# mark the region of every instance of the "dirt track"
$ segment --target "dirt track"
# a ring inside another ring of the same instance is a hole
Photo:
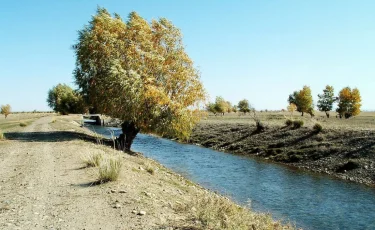
[[[97,171],[93,168],[84,168],[81,159],[82,154],[92,151],[107,151],[111,148],[79,140],[75,134],[77,130],[83,131],[79,126],[67,121],[63,124],[59,121],[52,123],[52,117],[43,117],[25,128],[21,133],[15,132],[6,134],[7,140],[0,142],[0,229],[166,229],[184,222],[184,217],[176,213],[172,207],[178,202],[184,202],[201,189],[187,183],[177,175],[171,173],[156,163],[141,157],[135,157],[124,154],[124,169],[119,181],[98,185],[93,185],[97,178]],[[144,170],[146,164],[150,164],[157,172],[154,176]],[[60,124],[66,130],[56,129]],[[146,215],[138,215],[140,211],[145,211]],[[190,190],[189,195],[184,195]],[[176,189],[176,183],[180,189]]]

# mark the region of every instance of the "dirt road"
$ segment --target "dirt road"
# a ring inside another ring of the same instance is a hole
[[[151,176],[146,173],[139,175],[126,175],[121,181],[95,186],[91,184],[96,180],[96,171],[92,168],[84,168],[80,158],[85,152],[94,151],[100,151],[100,146],[85,142],[76,138],[68,132],[63,132],[56,129],[51,117],[43,117],[24,129],[22,133],[8,133],[8,140],[0,142],[0,229],[153,229],[159,226],[166,226],[170,222],[180,218],[176,216],[167,201],[154,203],[155,199],[146,196],[155,184],[149,183],[149,188],[142,187],[138,181],[148,182]],[[125,185],[126,180],[131,180],[134,186]],[[146,215],[137,215],[141,209],[145,211]],[[72,130],[80,128],[71,124]],[[130,169],[134,168],[134,164]]]
[[[290,226],[284,226],[279,222],[275,222],[270,215],[255,213],[248,209],[243,209],[228,199],[209,191],[189,181],[152,160],[141,156],[133,156],[117,151],[110,147],[88,141],[95,140],[89,131],[83,128],[76,122],[79,117],[63,116],[50,116],[41,118],[24,128],[13,128],[5,133],[6,140],[0,140],[0,229],[149,229],[156,230],[233,229],[233,225],[238,229],[294,229]],[[83,155],[100,153],[104,156],[120,158],[122,166],[118,181],[98,185],[98,167],[86,167],[82,160]]]

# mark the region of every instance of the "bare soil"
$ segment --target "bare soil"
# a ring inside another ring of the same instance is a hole
[[[0,229],[165,229],[182,228],[186,223],[187,214],[181,214],[175,211],[174,205],[190,201],[189,200],[205,191],[177,175],[169,171],[157,163],[139,156],[135,157],[123,154],[123,168],[119,181],[102,184],[97,184],[97,168],[85,168],[81,160],[82,155],[94,151],[100,151],[112,154],[110,148],[96,144],[83,141],[79,137],[85,131],[69,119],[54,121],[53,117],[43,117],[20,131],[5,133],[8,140],[0,141]],[[156,172],[152,175],[146,171],[145,167],[152,167]],[[146,215],[140,215],[140,211],[144,211]]]
[[[239,210],[244,210],[232,202],[189,181],[152,160],[146,158],[139,154],[134,156],[117,151],[110,147],[101,144],[99,139],[94,138],[93,134],[79,125],[80,116],[48,116],[39,118],[25,127],[14,125],[4,131],[6,139],[0,141],[0,229],[140,229],[165,230],[182,229],[186,230],[207,229],[205,226],[218,226],[218,224],[227,224],[228,215],[233,215],[238,223],[253,223],[243,229],[294,229],[290,226],[283,226],[278,222],[274,222],[270,216],[247,211],[248,218],[241,221],[243,215]],[[98,168],[86,168],[81,158],[85,155],[93,153],[108,154],[122,158],[122,167],[119,180],[102,184],[98,182]],[[211,200],[215,205],[219,199],[225,200],[226,206],[219,210],[212,208],[199,209],[196,202],[201,199]],[[201,220],[193,218],[196,213],[206,213]],[[7,124],[8,120],[1,120],[0,124]],[[238,211],[241,215],[236,215],[233,210]],[[209,229],[222,229],[220,226]],[[224,210],[232,210],[226,214]],[[206,219],[210,221],[204,226]]]
[[[256,123],[247,117],[247,122],[241,122],[232,116],[227,118],[212,117],[207,120],[200,123],[195,129],[191,137],[190,142],[214,149],[231,153],[253,156],[275,162],[280,162],[289,166],[301,168],[306,170],[328,174],[344,179],[375,186],[375,129],[368,129],[358,128],[358,120],[363,118],[358,118],[351,121],[339,121],[334,118],[330,119],[340,125],[332,127],[323,123],[323,129],[320,133],[316,132],[311,128],[314,121],[309,120],[308,126],[297,129],[283,125],[285,119],[279,116],[276,118],[281,121],[275,122],[262,118],[267,128],[262,132],[257,132],[254,123]],[[348,125],[343,126],[344,122],[351,122],[355,128],[353,128]],[[371,121],[367,119],[366,122],[372,122],[372,117]],[[240,119],[245,120],[242,116]]]

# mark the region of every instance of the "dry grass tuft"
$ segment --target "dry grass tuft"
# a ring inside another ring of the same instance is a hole
[[[186,212],[190,214],[190,218],[199,229],[234,229],[238,230],[259,229],[293,229],[293,227],[289,225],[284,225],[280,222],[274,221],[269,214],[262,214],[256,213],[247,208],[239,206],[232,202],[226,198],[214,195],[206,195],[202,198],[197,198],[187,205],[179,207],[178,211]]]
[[[156,174],[155,173],[155,171],[151,166],[147,166],[146,169],[146,171],[152,175]]]
[[[5,138],[4,134],[2,134],[4,133],[0,131],[0,140],[4,140]]]
[[[99,168],[99,180],[101,183],[105,183],[111,181],[115,181],[118,179],[121,169],[122,165],[121,160],[119,157],[115,158],[116,157],[111,157],[104,160],[102,162]]]
[[[26,123],[22,122],[19,124],[21,127],[26,127],[28,125]]]
[[[87,167],[99,167],[103,159],[103,155],[100,153],[91,153],[87,154],[82,157],[82,161],[86,164]]]

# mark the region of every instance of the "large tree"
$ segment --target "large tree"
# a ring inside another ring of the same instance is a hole
[[[334,88],[331,86],[327,85],[325,89],[323,90],[323,94],[319,94],[318,96],[319,100],[318,101],[317,106],[319,110],[326,113],[327,118],[329,118],[329,111],[331,111],[333,107],[333,103],[336,101],[336,97],[334,95]]]
[[[85,112],[85,108],[83,99],[81,95],[72,89],[72,88],[65,84],[58,84],[48,91],[47,102],[49,106],[50,107],[56,112],[58,112],[64,115],[71,113],[81,113]]]
[[[313,101],[310,87],[306,86],[304,86],[302,90],[298,91],[294,91],[293,94],[289,95],[288,101],[290,105],[291,103],[295,104],[297,107],[297,111],[300,112],[303,117],[304,113],[309,113],[312,117],[313,115]]]
[[[5,105],[3,105],[2,104],[0,113],[4,115],[6,119],[7,117],[11,112],[11,106],[8,104]]]
[[[93,16],[89,24],[79,31],[78,42],[73,46],[76,56],[76,67],[74,74],[77,83],[84,96],[98,112],[123,120],[122,128],[123,134],[118,138],[120,148],[125,151],[130,151],[131,144],[139,131],[156,133],[160,135],[175,136],[181,138],[188,138],[194,125],[199,121],[201,114],[199,110],[199,104],[204,102],[206,95],[198,71],[184,49],[181,32],[171,22],[164,18],[149,23],[135,12],[130,13],[127,22],[123,21],[119,15],[111,16],[105,8],[98,8],[97,14]]]
[[[349,87],[345,87],[339,92],[338,101],[338,107],[336,110],[339,114],[340,118],[344,117],[347,118],[358,115],[360,112],[361,102],[361,98],[359,90],[356,88],[352,89]]]

